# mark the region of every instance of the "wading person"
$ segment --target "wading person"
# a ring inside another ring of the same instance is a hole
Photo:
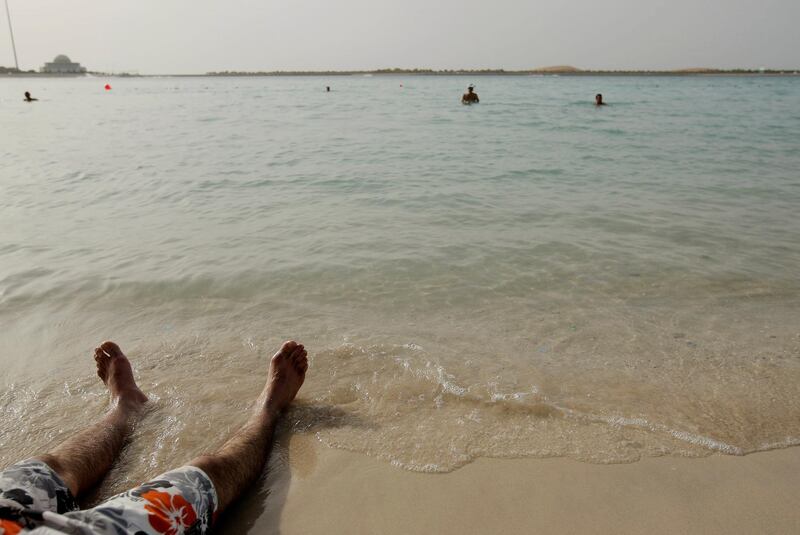
[[[96,485],[112,466],[147,398],[135,382],[130,362],[114,342],[106,342],[94,350],[97,373],[108,388],[112,399],[112,408],[102,420],[86,428],[45,454],[13,465],[0,473],[0,535],[35,534],[135,534],[139,535],[205,533],[219,513],[227,508],[261,473],[270,451],[274,429],[281,414],[294,398],[303,383],[308,366],[307,353],[302,345],[290,340],[272,357],[267,373],[266,382],[250,418],[216,453],[195,458],[183,467],[169,471],[142,485],[117,496],[91,509],[79,510],[75,500]]]
[[[461,103],[466,104],[479,103],[480,101],[477,93],[474,92],[474,85],[469,85],[467,91],[464,95],[463,93]]]

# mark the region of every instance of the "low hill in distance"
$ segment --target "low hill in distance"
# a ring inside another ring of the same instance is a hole
[[[566,73],[578,73],[582,70],[572,66],[549,66],[547,67],[542,67],[534,69],[535,72],[542,73],[559,73],[557,74]]]
[[[773,70],[763,69],[731,69],[727,70],[699,67],[670,70],[584,70],[570,65],[560,65],[521,70],[489,69],[442,69],[444,70],[392,68],[372,70],[337,71],[227,71],[206,73],[207,76],[341,76],[364,75],[408,75],[441,76],[463,75],[480,76],[490,75],[501,76],[545,75],[582,76],[680,76],[703,75],[798,75],[798,69]]]

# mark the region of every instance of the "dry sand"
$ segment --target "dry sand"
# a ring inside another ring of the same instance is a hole
[[[366,456],[317,446],[309,437],[294,436],[289,448],[277,448],[264,490],[249,496],[221,522],[221,533],[296,534],[377,534],[610,533],[800,534],[800,448],[772,451],[743,457],[717,456],[695,459],[668,457],[647,459],[633,464],[595,465],[563,459],[481,459],[450,474],[424,474],[405,471]]]

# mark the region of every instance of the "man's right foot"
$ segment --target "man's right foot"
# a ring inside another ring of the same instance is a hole
[[[303,383],[308,366],[307,353],[302,345],[294,341],[286,341],[271,360],[267,380],[262,397],[265,403],[264,409],[273,414],[277,414],[284,410],[295,397]]]
[[[111,393],[112,399],[130,403],[139,406],[148,400],[147,396],[140,390],[135,381],[132,368],[128,359],[121,350],[118,345],[113,342],[107,341],[95,350],[94,358],[97,365],[97,374],[106,385]]]

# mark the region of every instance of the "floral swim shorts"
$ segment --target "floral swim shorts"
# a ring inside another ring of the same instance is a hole
[[[113,497],[92,509],[79,510],[75,499],[62,479],[45,462],[29,460],[13,465],[0,473],[0,535],[33,534],[94,534],[111,535],[204,534],[213,522],[218,501],[215,488],[207,474],[197,467],[187,466],[165,473],[138,487]]]

